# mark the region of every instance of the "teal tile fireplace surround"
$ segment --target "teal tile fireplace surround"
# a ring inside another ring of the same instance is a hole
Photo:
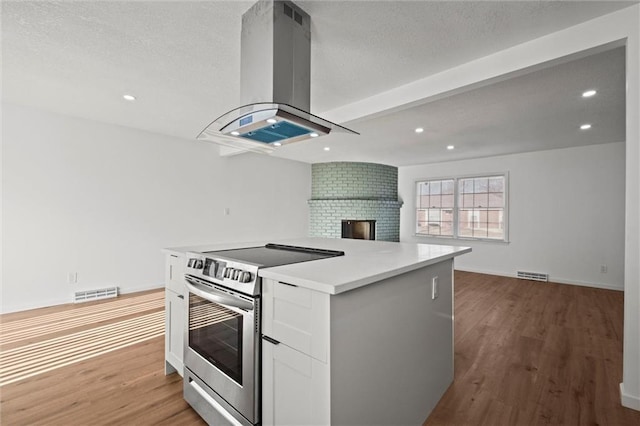
[[[309,201],[310,211],[310,236],[318,237],[341,238],[341,220],[376,220],[376,240],[399,241],[400,209],[403,203],[397,199],[397,167],[379,164],[354,162],[333,162],[312,164],[312,197]]]

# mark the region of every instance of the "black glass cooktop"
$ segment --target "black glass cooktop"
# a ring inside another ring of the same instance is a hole
[[[251,263],[263,267],[270,267],[296,263],[322,259],[344,255],[344,252],[340,251],[329,250],[273,244],[267,244],[265,246],[205,252],[203,254],[213,257],[219,257],[234,261]]]

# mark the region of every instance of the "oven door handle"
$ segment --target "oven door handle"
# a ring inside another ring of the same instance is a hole
[[[210,288],[202,289],[203,286],[192,280],[187,277],[185,277],[187,289],[192,293],[209,301],[230,307],[251,311],[254,309],[253,304],[247,301],[229,295]]]

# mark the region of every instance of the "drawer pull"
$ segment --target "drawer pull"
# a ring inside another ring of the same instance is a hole
[[[183,299],[184,299],[184,295],[178,295],[178,298]]]
[[[262,338],[267,341],[275,345],[281,344],[280,343],[280,342],[268,336],[264,335],[263,334]]]
[[[284,282],[278,282],[281,284],[293,287],[299,287],[296,285]]]

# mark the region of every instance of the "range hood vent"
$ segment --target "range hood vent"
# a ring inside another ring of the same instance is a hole
[[[232,110],[217,118],[198,135],[197,139],[212,142],[232,148],[238,151],[249,151],[269,153],[281,145],[318,137],[337,131],[354,134],[358,133],[309,113],[310,99],[310,17],[293,2],[278,0],[259,0],[242,16],[241,53],[241,104],[245,105]]]

